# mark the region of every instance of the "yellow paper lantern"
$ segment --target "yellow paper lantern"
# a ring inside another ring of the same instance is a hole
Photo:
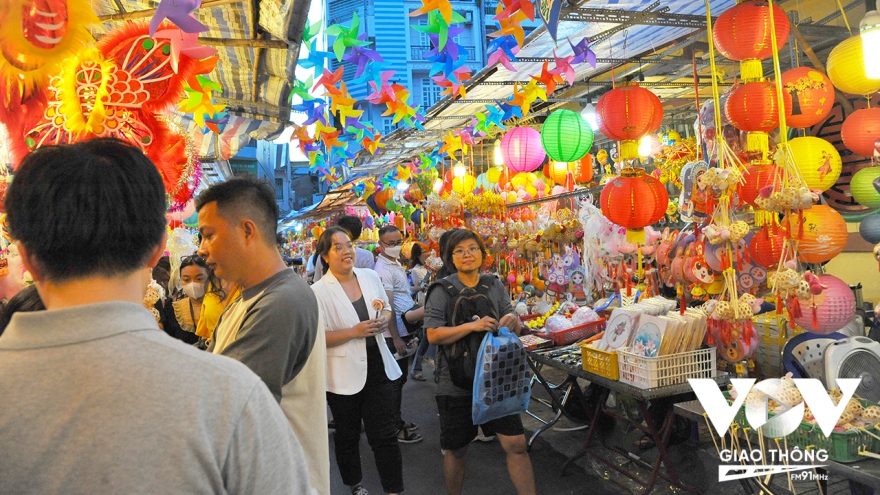
[[[792,139],[788,142],[797,167],[809,188],[819,190],[824,192],[836,183],[841,173],[842,165],[840,155],[831,143],[818,137],[807,136]]]
[[[852,177],[850,184],[850,191],[854,200],[865,207],[872,208],[880,208],[880,195],[874,186],[874,181],[880,178],[880,167],[869,167],[860,170]]]
[[[453,191],[461,195],[472,193],[475,188],[476,184],[476,178],[468,174],[460,177],[455,177],[452,182],[452,187]]]
[[[805,263],[822,263],[831,259],[843,251],[848,239],[848,233],[846,223],[842,216],[835,210],[827,205],[815,205],[809,209],[803,211],[801,215],[791,214],[785,224],[793,240],[798,241],[798,248],[799,258]]]
[[[498,168],[492,167],[487,170],[486,175],[487,179],[490,183],[494,184],[498,183],[501,176],[502,171]]]
[[[565,183],[566,176],[570,169],[568,162],[555,161],[557,162],[552,162],[549,169],[550,177],[556,183],[561,185]]]
[[[874,93],[880,90],[880,79],[871,79],[867,77],[864,61],[861,36],[857,35],[849,38],[840,43],[830,53],[827,60],[827,73],[835,87],[846,93],[861,95],[866,95]]]

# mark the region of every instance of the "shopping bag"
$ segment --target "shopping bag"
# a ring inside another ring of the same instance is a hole
[[[472,413],[473,423],[477,425],[513,414],[525,412],[529,403],[531,390],[530,384],[531,374],[527,362],[526,352],[520,339],[506,327],[502,327],[496,334],[487,332],[482,342],[477,360],[476,374],[473,387],[473,400]]]

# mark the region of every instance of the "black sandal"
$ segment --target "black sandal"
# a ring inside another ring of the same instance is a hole
[[[398,442],[410,444],[419,442],[423,440],[423,437],[418,434],[404,428],[399,431],[397,436]]]

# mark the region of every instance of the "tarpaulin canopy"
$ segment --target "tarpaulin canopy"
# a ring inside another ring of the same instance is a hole
[[[222,134],[204,133],[188,118],[180,117],[181,123],[195,139],[195,143],[203,162],[229,159],[251,139],[274,139],[290,120],[289,93],[309,6],[309,0],[204,0],[194,15],[210,29],[199,36],[199,43],[218,49],[219,63],[209,77],[222,85],[223,90],[215,99],[217,104],[226,105],[231,118]],[[150,21],[158,2],[147,0],[95,0],[92,6],[103,23],[90,29],[97,39],[124,22],[139,20]]]

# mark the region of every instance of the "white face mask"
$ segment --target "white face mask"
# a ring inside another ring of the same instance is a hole
[[[399,257],[401,250],[402,246],[396,246],[394,247],[383,247],[383,251],[385,255],[391,258],[396,259]]]
[[[194,283],[184,284],[182,288],[185,294],[189,297],[195,299],[201,299],[205,294],[206,289],[204,283]]]

